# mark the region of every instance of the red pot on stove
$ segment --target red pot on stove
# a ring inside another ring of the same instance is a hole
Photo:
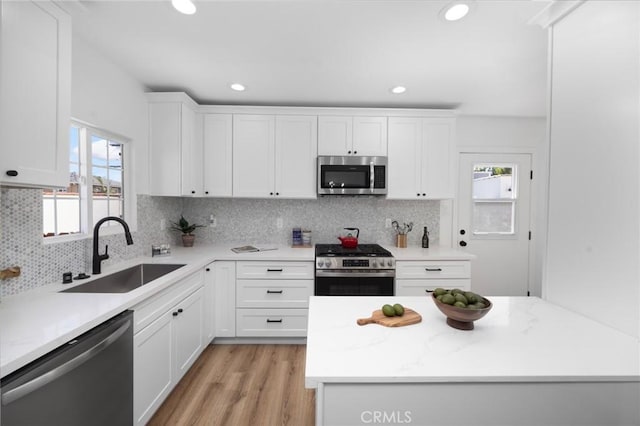
[[[344,228],[345,230],[350,231],[356,231],[356,236],[354,237],[350,232],[345,236],[339,236],[338,238],[341,242],[342,247],[345,248],[357,248],[358,243],[359,229],[357,228]]]

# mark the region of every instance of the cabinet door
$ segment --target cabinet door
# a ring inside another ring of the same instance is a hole
[[[44,187],[67,187],[69,183],[69,146],[71,63],[71,18],[52,2],[6,1],[1,3],[0,64],[0,142],[1,146],[0,165],[0,183],[10,185]],[[17,173],[14,177],[6,172]]]
[[[387,117],[353,117],[353,154],[361,156],[387,156]]]
[[[434,199],[440,199],[453,198],[454,194],[455,168],[454,157],[455,159],[454,119],[430,118],[424,119],[423,136],[423,145],[422,188],[425,193],[427,198]]]
[[[202,140],[196,137],[196,115],[195,111],[183,103],[181,106],[180,127],[181,161],[180,166],[181,188],[181,195],[186,196],[203,196],[203,151]]]
[[[236,317],[235,311],[236,305],[236,263],[232,261],[216,261],[213,265],[214,280],[215,292],[214,290],[215,309],[214,313],[215,331],[215,337],[235,337],[236,329],[236,325],[235,321]]]
[[[230,197],[232,193],[232,151],[233,147],[232,130],[232,114],[205,114],[203,118],[203,140],[204,146],[203,150],[204,196],[215,197]]]
[[[275,157],[274,153],[275,143],[275,115],[244,115],[240,114],[233,117],[233,197],[263,198],[273,196],[275,192],[274,187],[274,167]]]
[[[352,117],[338,116],[318,116],[318,155],[347,155],[352,154],[353,146],[353,121]]]
[[[178,102],[169,102],[165,103],[149,103],[149,141],[150,159],[149,163],[150,173],[150,191],[152,195],[167,196],[178,196],[182,195],[181,180],[181,166],[180,162],[181,154],[180,140],[181,136],[181,121],[182,104]]]
[[[145,425],[156,410],[162,403],[172,388],[172,319],[171,312],[167,312],[134,336],[134,425]]]
[[[205,267],[204,278],[203,311],[203,334],[204,344],[206,345],[212,342],[215,336],[215,318],[214,314],[215,308],[215,294],[214,265],[213,263]]]
[[[173,342],[174,364],[174,384],[178,382],[199,356],[203,348],[203,289],[201,288],[177,304],[172,311]]]
[[[389,121],[388,174],[388,190],[387,199],[411,199],[422,198],[421,185],[422,174],[421,170],[423,118],[391,117]]]
[[[276,116],[275,163],[275,189],[280,198],[316,198],[317,136],[317,116]]]

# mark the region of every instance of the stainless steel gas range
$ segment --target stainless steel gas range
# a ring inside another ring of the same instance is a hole
[[[377,244],[361,244],[354,248],[345,248],[338,244],[316,244],[315,263],[315,287],[314,294],[320,296],[394,296],[395,266],[395,260],[390,252]]]

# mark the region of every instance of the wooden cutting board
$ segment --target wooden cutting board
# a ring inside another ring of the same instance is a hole
[[[365,325],[374,323],[389,327],[399,327],[419,323],[422,319],[421,315],[409,308],[404,307],[404,314],[401,316],[388,317],[383,314],[381,310],[375,310],[370,318],[362,318],[357,320],[357,325]]]

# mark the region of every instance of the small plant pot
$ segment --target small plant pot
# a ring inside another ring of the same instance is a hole
[[[396,242],[397,247],[402,248],[406,248],[407,246],[407,235],[405,234],[397,234],[397,244]]]
[[[195,238],[195,235],[193,235],[183,234],[182,237],[183,246],[186,247],[193,247]]]

